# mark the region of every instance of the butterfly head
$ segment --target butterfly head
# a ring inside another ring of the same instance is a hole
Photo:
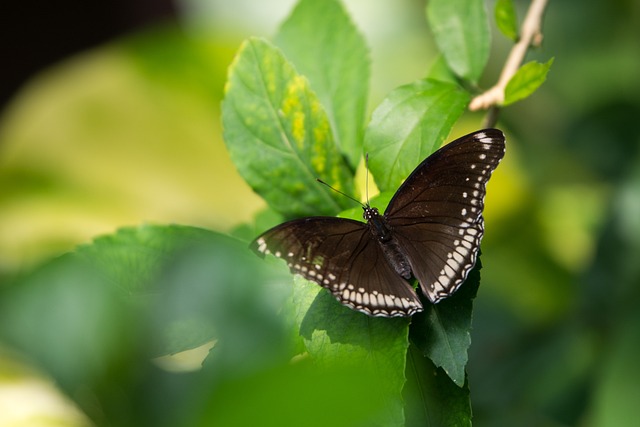
[[[380,214],[377,208],[373,208],[369,206],[365,206],[364,209],[363,217],[367,222],[372,233],[380,242],[389,242],[392,238],[391,232],[387,223],[385,219]]]
[[[374,207],[373,208],[367,205],[363,205],[363,219],[367,221],[368,222],[372,220],[374,220],[380,216],[378,209]]]

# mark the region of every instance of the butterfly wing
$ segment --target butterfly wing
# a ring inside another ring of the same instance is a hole
[[[487,182],[504,155],[505,149],[505,138],[501,131],[494,129],[486,129],[462,137],[446,145],[424,160],[404,182],[391,200],[384,215],[396,239],[408,258],[413,274],[418,280],[424,294],[434,303],[453,294],[465,279],[475,263],[484,229],[484,221],[482,215]]]
[[[386,260],[382,251],[365,223],[348,219],[328,217],[311,217],[284,223],[269,230],[260,236],[251,244],[251,248],[259,255],[272,254],[285,260],[291,271],[319,284],[330,291],[342,304],[370,315],[386,317],[408,316],[422,310],[422,305],[412,286],[396,273]]]

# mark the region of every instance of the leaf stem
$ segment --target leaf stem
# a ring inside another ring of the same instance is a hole
[[[532,0],[529,8],[523,22],[519,40],[513,47],[506,61],[498,81],[494,86],[476,97],[470,103],[469,108],[472,112],[482,109],[491,109],[486,121],[489,126],[493,126],[497,120],[497,108],[504,100],[504,92],[507,84],[520,67],[527,51],[530,46],[540,46],[543,37],[541,30],[542,19],[548,0]]]

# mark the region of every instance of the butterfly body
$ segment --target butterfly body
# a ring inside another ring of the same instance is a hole
[[[385,258],[399,275],[407,279],[411,279],[411,267],[406,255],[394,237],[385,218],[379,214],[378,209],[368,206],[364,206],[363,218],[367,221],[372,235],[376,237]]]
[[[369,315],[386,317],[409,316],[423,309],[422,302],[408,280],[414,276],[419,283],[421,292],[434,304],[451,295],[458,289],[475,263],[484,229],[483,210],[487,183],[491,174],[503,157],[505,148],[504,134],[497,129],[487,129],[464,136],[438,150],[419,164],[396,192],[382,216],[375,207],[363,206],[365,223],[348,219],[331,217],[312,217],[286,222],[265,232],[251,244],[252,249],[261,256],[272,254],[285,260],[291,271],[317,283],[326,288],[343,304]]]

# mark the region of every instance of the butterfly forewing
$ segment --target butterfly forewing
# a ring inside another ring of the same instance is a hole
[[[504,135],[499,130],[487,129],[463,137],[445,146],[423,161],[405,181],[390,202],[384,214],[394,236],[407,256],[414,276],[418,279],[423,293],[434,303],[453,294],[464,280],[475,263],[484,229],[482,214],[487,183],[492,173],[504,155],[505,148]]]
[[[415,291],[402,277],[398,276],[388,263],[366,224],[348,219],[325,217],[312,217],[284,223],[266,232],[252,243],[252,249],[260,254],[272,254],[285,260],[291,271],[317,283],[326,288],[343,304],[370,315],[388,317],[409,316],[422,309],[422,305]]]

